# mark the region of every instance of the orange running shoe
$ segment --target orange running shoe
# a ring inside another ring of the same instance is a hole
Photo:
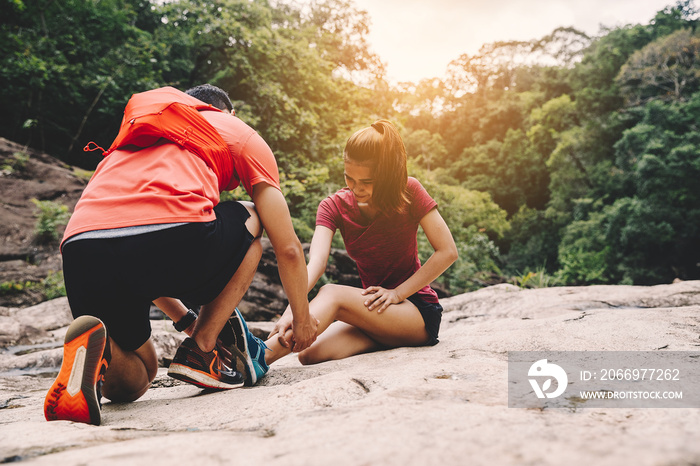
[[[59,374],[45,397],[44,413],[47,420],[66,420],[101,425],[101,395],[100,390],[110,358],[106,327],[99,318],[85,315],[77,318],[69,327],[65,336],[63,361]]]

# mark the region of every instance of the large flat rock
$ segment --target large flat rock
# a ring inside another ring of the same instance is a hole
[[[439,345],[426,348],[401,348],[303,368],[293,355],[278,362],[258,386],[211,394],[170,379],[161,371],[153,387],[137,403],[103,405],[103,425],[98,427],[62,421],[46,422],[43,417],[43,398],[53,379],[33,376],[7,376],[0,378],[0,460],[37,464],[117,464],[121,465],[196,464],[363,465],[410,465],[517,464],[676,465],[700,463],[700,408],[588,408],[577,402],[566,408],[525,409],[508,407],[508,351],[700,351],[700,281],[650,287],[618,286],[567,287],[525,290],[509,285],[499,285],[444,300],[445,311]],[[12,366],[5,354],[0,365]],[[176,339],[160,351],[171,351]]]

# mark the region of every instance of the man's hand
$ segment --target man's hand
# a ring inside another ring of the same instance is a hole
[[[278,341],[283,347],[288,348],[290,347],[291,341],[287,339],[286,335],[288,331],[292,328],[293,319],[293,315],[291,311],[291,307],[287,306],[286,310],[278,320],[267,338],[271,338],[277,334]]]
[[[365,300],[364,304],[370,311],[377,310],[377,313],[382,313],[390,304],[397,304],[403,301],[403,300],[394,289],[388,289],[378,286],[370,286],[362,291],[362,295],[368,296],[368,300]]]
[[[319,321],[311,314],[306,322],[298,323],[294,323],[293,315],[289,306],[284,312],[267,338],[271,338],[276,335],[279,343],[285,348],[289,348],[294,352],[299,352],[311,345],[315,341],[317,328]],[[309,335],[312,336],[309,343]]]
[[[309,347],[316,339],[317,325],[318,327],[319,321],[314,316],[309,314],[304,321],[293,320],[292,325],[293,336],[292,339],[293,341],[292,352],[300,352]]]

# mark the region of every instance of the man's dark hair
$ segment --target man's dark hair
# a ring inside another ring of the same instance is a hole
[[[233,107],[232,103],[227,93],[220,88],[209,84],[202,84],[189,89],[185,93],[213,106],[221,110],[233,111]]]

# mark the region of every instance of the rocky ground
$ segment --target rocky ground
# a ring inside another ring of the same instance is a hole
[[[292,355],[277,362],[258,386],[211,394],[169,378],[162,369],[154,384],[142,399],[130,404],[104,404],[102,425],[98,427],[63,421],[46,422],[43,417],[43,400],[61,356],[60,342],[70,318],[64,298],[21,310],[8,311],[0,322],[0,327],[25,336],[25,353],[0,352],[0,461],[33,464],[145,465],[183,463],[205,464],[340,465],[591,465],[700,465],[700,368],[683,374],[692,385],[685,397],[695,407],[655,408],[596,407],[568,389],[558,400],[546,400],[540,407],[509,407],[509,353],[516,351],[640,351],[656,353],[679,351],[692,361],[700,361],[700,281],[650,287],[618,286],[567,287],[527,290],[504,284],[446,299],[440,344],[426,348],[401,348],[305,367]],[[182,336],[163,320],[154,321],[154,335],[162,361],[168,362]],[[261,333],[269,328],[269,323],[253,324]]]

